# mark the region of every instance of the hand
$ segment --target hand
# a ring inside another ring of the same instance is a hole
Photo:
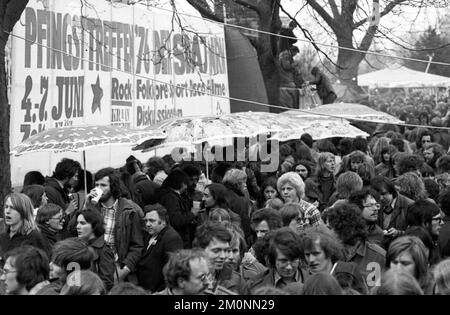
[[[78,202],[77,198],[75,198],[71,200],[68,206],[65,211],[66,214],[69,215],[74,212],[74,211],[78,209]]]
[[[244,256],[241,262],[243,264],[252,264],[255,260],[256,262],[256,258],[249,252],[246,252],[244,255]]]
[[[103,192],[100,188],[93,188],[89,193],[87,196],[87,200],[93,204],[99,203],[98,202],[100,198],[103,193]]]
[[[91,190],[86,197],[86,199],[90,200],[90,199],[94,198],[97,194],[96,190],[95,188]]]
[[[390,229],[386,231],[385,236],[391,237],[394,238],[398,237],[400,235],[400,231],[394,228],[390,228]]]
[[[195,215],[193,216],[198,216],[198,215],[201,210],[201,209],[197,207],[193,207],[191,210],[191,212]]]
[[[130,274],[130,269],[126,266],[125,266],[122,268],[117,270],[118,282],[123,282],[128,275]]]

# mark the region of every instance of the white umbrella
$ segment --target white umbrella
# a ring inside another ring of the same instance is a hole
[[[149,139],[163,139],[167,136],[162,132],[158,130],[143,130],[127,128],[118,126],[100,125],[87,125],[83,126],[76,126],[47,129],[29,138],[12,149],[10,153],[17,156],[24,154],[39,152],[63,152],[67,151],[72,152],[83,152],[83,166],[85,174],[85,191],[87,194],[86,171],[86,160],[85,151],[90,148],[103,146],[118,145],[127,145],[132,146],[142,141]]]

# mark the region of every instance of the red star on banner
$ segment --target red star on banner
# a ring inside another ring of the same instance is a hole
[[[99,75],[97,78],[96,84],[91,84],[92,90],[94,95],[92,105],[92,114],[94,114],[95,113],[97,109],[101,112],[101,99],[103,96],[103,90],[100,85]]]

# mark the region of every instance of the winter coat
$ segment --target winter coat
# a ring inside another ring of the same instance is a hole
[[[191,248],[193,240],[191,230],[196,227],[197,224],[196,219],[190,208],[189,201],[187,198],[183,198],[183,196],[174,190],[168,187],[163,186],[157,190],[158,202],[167,209],[169,220],[170,225],[178,232],[183,241],[183,248]]]
[[[100,278],[103,282],[107,291],[109,291],[114,285],[114,276],[116,268],[114,258],[114,254],[112,250],[106,243],[104,239],[104,235],[89,241],[88,244],[94,251],[94,257],[91,270],[96,273]]]
[[[115,218],[114,236],[115,242],[115,251],[118,255],[118,262],[121,268],[127,266],[131,272],[135,272],[136,265],[140,258],[143,247],[143,240],[142,229],[138,214],[133,205],[128,199],[123,198],[119,198]],[[88,203],[87,207],[90,208],[96,209],[101,212],[101,208],[100,204],[94,205]]]
[[[183,248],[183,242],[179,234],[170,226],[166,226],[157,236],[153,244],[149,244],[151,236],[147,234],[145,238],[143,254],[138,263],[137,270],[137,277],[139,286],[143,287],[143,288],[152,292],[156,292],[164,288],[164,279],[162,270],[169,258],[169,254]]]
[[[58,181],[54,178],[50,177],[46,177],[44,187],[46,195],[48,199],[48,203],[51,203],[59,205],[64,211],[68,206],[70,202],[67,191],[61,187]]]
[[[38,248],[42,250],[47,253],[48,245],[41,233],[37,229],[32,231],[26,235],[20,233],[16,233],[11,239],[9,232],[2,233],[0,236],[0,260],[2,260],[0,267],[5,263],[5,254],[13,249],[22,247],[26,245],[30,245]]]

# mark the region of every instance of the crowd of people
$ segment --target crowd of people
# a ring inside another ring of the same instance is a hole
[[[440,127],[450,127],[450,115],[449,111],[450,99],[447,90],[437,92],[433,89],[429,90],[425,89],[416,91],[412,90],[406,93],[404,89],[387,89],[386,91],[382,90],[378,90],[371,92],[370,101],[370,106],[381,111],[385,112],[397,117],[409,124],[422,125]]]
[[[4,200],[2,232],[0,236],[1,294],[72,295],[94,294],[165,295],[329,295],[450,294],[450,158],[445,138],[427,129],[378,131],[371,138],[337,138],[314,141],[309,134],[274,147],[280,158],[279,169],[270,173],[261,172],[261,165],[267,161],[250,162],[226,161],[217,157],[213,163],[185,161],[175,162],[170,156],[154,157],[143,163],[131,155],[120,169],[104,168],[91,175],[75,160],[63,159],[57,164],[52,176],[46,177],[36,171],[26,174],[21,192],[11,192]],[[207,164],[211,180],[205,178]]]

